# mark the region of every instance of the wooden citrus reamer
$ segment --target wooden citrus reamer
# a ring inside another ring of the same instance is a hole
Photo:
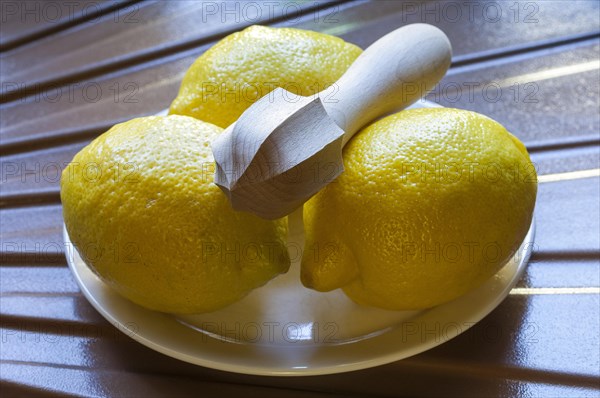
[[[215,182],[227,195],[234,209],[248,211],[268,219],[275,219],[289,214],[343,172],[342,148],[360,128],[372,121],[391,112],[405,108],[429,92],[445,74],[451,62],[451,45],[445,34],[436,27],[425,24],[414,24],[402,27],[382,37],[365,50],[337,82],[314,97],[301,97],[279,88],[261,98],[243,113],[239,119],[214,140],[212,148],[216,163]]]

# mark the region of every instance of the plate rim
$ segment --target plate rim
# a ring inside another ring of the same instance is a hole
[[[489,287],[500,274],[507,273],[510,263],[515,263],[515,270],[509,276],[508,282],[501,284],[501,290],[488,301],[474,300],[476,310],[468,313],[466,317],[458,320],[467,326],[452,337],[439,339],[438,333],[433,339],[412,346],[407,349],[393,350],[385,355],[366,355],[364,359],[347,363],[338,363],[334,365],[327,365],[286,368],[270,366],[262,366],[256,363],[251,366],[199,357],[177,350],[159,342],[148,333],[127,333],[128,325],[135,322],[115,315],[115,311],[106,308],[107,299],[102,297],[102,294],[109,296],[108,301],[115,300],[136,309],[137,317],[145,318],[151,313],[156,318],[160,317],[180,329],[202,336],[203,343],[209,342],[213,345],[218,344],[222,347],[247,347],[251,345],[230,343],[208,336],[183,325],[172,316],[143,308],[120,296],[97,277],[84,263],[80,266],[74,263],[74,255],[77,250],[70,239],[63,221],[63,236],[67,251],[67,263],[79,287],[90,304],[110,323],[131,338],[148,347],[163,354],[192,364],[214,369],[242,374],[264,376],[310,376],[343,373],[383,365],[410,357],[429,350],[446,342],[465,332],[494,310],[506,297],[522,276],[532,252],[535,235],[535,220],[533,216],[529,229],[519,248],[501,269],[501,270],[481,286],[473,291],[450,302],[425,310],[414,319],[419,319],[436,312],[443,312],[458,306]],[[343,351],[358,344],[362,345],[366,342],[372,344],[374,340],[382,340],[381,344],[387,343],[397,337],[399,327],[365,340],[350,343],[318,348]],[[285,346],[276,349],[305,349],[307,346]],[[91,285],[83,280],[91,275],[94,281]],[[93,294],[92,289],[105,289],[104,293]],[[171,346],[176,342],[171,341]]]
[[[312,366],[289,367],[285,368],[254,363],[251,366],[224,360],[216,360],[209,357],[201,357],[173,348],[176,343],[164,344],[165,335],[162,335],[163,343],[156,341],[156,335],[173,329],[180,332],[186,331],[197,335],[201,333],[183,325],[170,315],[145,309],[120,296],[106,285],[86,266],[80,266],[75,263],[75,255],[77,251],[70,239],[63,221],[63,235],[66,251],[67,263],[80,289],[90,304],[107,320],[121,331],[138,342],[162,354],[196,365],[219,370],[243,374],[263,376],[310,376],[342,373],[374,367],[397,361],[427,351],[452,339],[468,330],[495,309],[506,297],[523,275],[532,251],[535,234],[535,219],[533,215],[527,234],[516,252],[497,273],[480,287],[453,301],[425,310],[415,317],[418,319],[454,307],[489,288],[500,275],[507,279],[500,285],[501,289],[488,300],[475,300],[475,305],[469,304],[474,309],[459,320],[466,326],[449,338],[432,339],[401,349],[394,349],[382,355],[364,355],[363,359],[356,359],[350,362]],[[140,333],[130,331],[126,325],[133,323],[113,308],[108,304],[115,301],[130,309],[123,312],[142,319],[160,318],[170,321],[160,331],[152,330]],[[318,347],[322,350],[333,351],[343,351],[358,346],[367,346],[379,343],[394,343],[394,337],[398,337],[398,326],[388,331],[370,338],[344,344]],[[232,346],[245,347],[250,345],[230,343],[202,334],[203,343],[210,343],[210,348],[217,344],[231,352]],[[429,107],[442,108],[441,105],[425,100],[420,100],[412,107]],[[278,346],[277,350],[304,349],[307,346]],[[154,115],[166,115],[169,109],[165,109]],[[515,269],[511,274],[507,274],[512,263]],[[91,283],[85,282],[91,277]]]

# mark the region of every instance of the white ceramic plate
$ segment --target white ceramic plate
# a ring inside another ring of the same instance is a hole
[[[331,374],[367,368],[396,361],[422,352],[446,342],[474,325],[500,304],[521,277],[531,252],[534,236],[534,222],[517,252],[498,273],[478,289],[454,301],[423,311],[389,311],[356,305],[339,290],[327,293],[319,293],[305,288],[300,284],[299,269],[300,251],[303,241],[300,212],[290,215],[290,252],[293,262],[288,273],[276,278],[263,287],[254,291],[241,301],[217,312],[191,316],[178,316],[151,311],[136,305],[112,291],[86,266],[64,230],[68,263],[82,291],[91,304],[110,322],[132,338],[153,349],[169,356],[198,365],[228,371],[248,374],[282,376]],[[415,106],[436,106],[430,103],[423,102]]]

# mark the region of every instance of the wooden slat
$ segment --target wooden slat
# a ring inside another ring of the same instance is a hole
[[[33,296],[45,294],[58,296],[62,294],[67,295],[79,294],[80,291],[70,271],[65,265],[57,266],[40,267],[32,266],[13,266],[10,264],[2,264],[6,266],[0,268],[0,279],[3,282],[0,286],[0,295],[29,295]]]
[[[17,263],[42,264],[65,264],[64,249],[64,243],[62,237],[62,211],[60,205],[49,205],[51,206],[25,207],[7,210],[0,210],[0,256],[2,264]]]
[[[407,2],[374,0],[371,4],[360,5],[340,15],[335,15],[330,19],[340,19],[341,24],[331,23],[324,31],[331,34],[342,36],[364,48],[383,35],[402,25],[412,23],[428,23],[438,26],[447,33],[453,45],[454,62],[462,63],[486,57],[500,56],[505,53],[516,51],[521,52],[556,41],[598,33],[598,14],[600,6],[597,2],[582,0],[572,1],[566,10],[562,1],[519,2],[472,2],[422,1]],[[305,25],[306,28],[311,29],[310,25]]]
[[[54,145],[66,139],[79,139],[97,136],[118,122],[142,115],[154,114],[168,106],[177,93],[182,76],[190,61],[181,60],[145,70],[130,69],[127,74],[116,77],[112,76],[103,80],[89,81],[76,87],[61,87],[55,91],[28,98],[26,101],[13,103],[0,107],[0,146],[8,150],[12,147]]]
[[[103,2],[88,0],[68,2],[46,2],[42,0],[23,0],[21,1],[2,1],[1,6],[2,23],[0,25],[0,50],[4,51],[23,44],[27,42],[81,23],[88,23],[104,15],[111,13],[111,18],[117,18],[135,11],[138,6],[132,2],[125,0],[107,1]]]
[[[148,373],[159,380],[178,377],[201,386],[209,379],[212,383],[261,386],[291,390],[315,391],[348,395],[388,397],[402,395],[416,396],[426,387],[428,393],[438,395],[451,390],[463,396],[471,396],[476,391],[485,391],[495,396],[508,396],[518,384],[529,391],[561,393],[580,396],[592,396],[596,392],[598,365],[594,360],[582,361],[597,344],[598,326],[597,297],[593,295],[512,295],[495,311],[474,327],[447,343],[415,357],[391,364],[352,373],[350,380],[347,374],[332,375],[325,377],[273,378],[239,375],[216,371],[183,363],[155,352],[140,345],[106,324],[98,329],[69,329],[68,325],[58,323],[24,331],[7,324],[1,332],[5,341],[2,364],[12,377],[18,373],[17,365],[37,376],[16,381],[27,385],[53,368],[70,369],[91,372],[103,379],[117,365],[124,374],[113,375],[116,384],[99,383],[113,395],[124,388],[121,382],[129,379],[127,374],[137,374],[139,379],[129,381],[131,388],[144,383]],[[561,316],[560,323],[575,323],[579,324],[577,340],[568,328],[556,328],[557,314]],[[579,319],[578,313],[568,310],[574,305],[591,315],[586,319]],[[74,375],[73,383],[84,383],[87,379],[82,375]],[[84,330],[85,336],[79,336],[74,330]],[[437,381],[433,386],[427,382],[433,379]]]
[[[52,296],[46,293],[39,295],[29,295],[25,293],[2,296],[2,315],[4,323],[25,329],[47,328],[52,333],[69,333],[90,334],[92,327],[104,327],[105,321],[89,304],[83,295],[79,294],[69,295]],[[55,325],[80,325],[81,327],[54,331],[50,328]]]
[[[316,2],[306,0],[296,1],[288,0],[279,2],[259,1],[248,5],[238,1],[216,2],[183,1],[169,2],[139,3],[119,15],[110,14],[98,19],[93,23],[80,25],[56,35],[48,36],[24,48],[18,48],[4,55],[0,60],[3,72],[1,80],[2,85],[1,102],[30,92],[36,92],[56,85],[88,78],[92,75],[109,72],[132,64],[147,61],[190,48],[196,47],[253,24],[267,24],[283,17],[293,18],[297,15],[309,13],[328,5],[331,1]]]
[[[597,71],[582,72],[576,75],[587,86],[571,84],[568,78],[561,76],[551,79],[545,79],[544,71],[549,69],[547,65],[566,67],[592,62],[598,50],[597,44],[588,42],[536,59],[516,59],[501,66],[487,65],[454,71],[442,82],[440,90],[429,97],[447,106],[470,109],[484,113],[496,118],[528,144],[548,138],[577,137],[587,139],[600,125],[599,117],[595,111],[598,107],[598,75]],[[0,146],[7,150],[15,150],[30,143],[43,146],[68,139],[79,139],[96,136],[115,123],[137,116],[155,113],[168,106],[178,89],[180,79],[187,66],[193,59],[189,58],[130,73],[122,76],[86,83],[91,93],[87,97],[80,91],[75,91],[76,103],[71,100],[66,89],[56,102],[51,102],[44,95],[21,102],[3,106],[0,110],[2,129]],[[512,86],[501,88],[502,97],[497,101],[489,100],[499,82],[520,75],[527,75],[528,85],[522,83],[516,88],[522,95],[516,99]],[[533,87],[537,90],[532,98],[535,102],[525,102],[528,87]],[[588,94],[585,101],[581,101],[580,91],[583,87]],[[451,93],[450,89],[460,87],[462,92]],[[469,84],[472,88],[473,95],[470,100]],[[561,111],[565,116],[557,118]]]
[[[62,172],[77,152],[81,150],[89,141],[64,146],[60,146],[3,157],[0,161],[0,208],[8,205],[21,204],[41,199],[40,194],[45,192],[44,200],[59,203],[60,180]]]
[[[565,258],[568,253],[577,258],[578,253],[587,257],[594,252],[597,259],[600,252],[600,203],[597,198],[600,191],[600,178],[587,178],[578,180],[545,183],[540,186],[537,199],[535,215],[538,221],[536,233],[534,258],[544,256],[552,258],[554,254],[563,254],[559,257]]]
[[[567,259],[555,259],[546,257],[540,260],[539,251],[531,260],[528,264],[525,274],[516,286],[519,288],[545,288],[549,287],[558,288],[596,288],[600,286],[600,253],[595,253],[588,258],[576,259],[571,258]]]
[[[600,62],[597,55],[600,50],[600,39],[591,40],[565,46],[504,58],[502,62],[490,61],[452,69],[429,98],[445,106],[474,110],[496,119],[527,144],[550,140],[577,139],[588,142],[591,136],[598,137],[597,132],[600,128],[600,116],[596,110],[600,107]]]
[[[78,77],[118,68],[125,63],[139,62],[196,46],[209,38],[218,36],[254,23],[263,23],[283,17],[294,18],[296,12],[311,13],[317,21],[327,22],[315,24],[306,22],[299,26],[338,35],[342,34],[350,41],[366,47],[376,38],[404,24],[418,22],[434,23],[446,31],[455,45],[455,60],[459,62],[514,48],[515,41],[521,46],[533,45],[570,36],[588,35],[598,31],[596,15],[599,11],[597,2],[581,1],[571,8],[570,18],[579,23],[575,24],[559,23],[564,21],[564,6],[552,1],[516,5],[512,3],[497,3],[492,6],[463,2],[448,4],[442,1],[420,2],[378,1],[376,7],[369,3],[359,3],[336,5],[323,10],[314,9],[327,5],[324,1],[254,2],[251,6],[238,2],[179,2],[137,3],[132,11],[117,18],[113,14],[99,19],[92,24],[86,24],[37,41],[26,48],[13,50],[2,58],[3,74],[2,83],[11,82],[10,90],[3,88],[3,93],[13,97],[15,91],[39,90],[57,82],[74,81]],[[373,33],[367,36],[361,33],[366,30]],[[457,29],[457,24],[470,27]]]
[[[285,397],[298,398],[317,398],[334,397],[338,394],[303,391],[297,389],[275,388],[249,384],[243,385],[232,383],[220,383],[175,375],[157,375],[150,373],[129,372],[120,370],[71,367],[56,368],[43,363],[33,364],[14,362],[0,363],[3,373],[8,375],[5,380],[9,385],[2,384],[4,393],[18,392],[18,395],[6,395],[11,397],[16,396],[29,396],[42,392],[68,394],[75,396],[98,397],[114,396],[173,397],[198,397],[200,393],[204,396],[247,396],[281,398],[285,393]],[[357,395],[343,395],[352,398]],[[90,342],[81,342],[82,345]]]
[[[538,150],[534,144],[530,144],[528,148],[532,162],[534,163],[538,175],[545,175],[598,168],[600,156],[600,137],[595,137],[599,139],[591,141],[590,145],[584,144],[576,145],[565,147],[558,149],[550,149]],[[568,141],[563,139],[557,139],[553,142],[563,142]]]

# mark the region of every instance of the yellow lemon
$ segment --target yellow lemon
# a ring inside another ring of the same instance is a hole
[[[527,233],[532,218],[537,188],[537,177],[524,145],[497,122],[477,113],[462,110],[440,109],[407,110],[380,120],[359,132],[344,149],[345,172],[304,205],[306,248],[302,261],[301,278],[305,286],[321,291],[343,288],[344,292],[357,303],[395,310],[423,309],[452,300],[479,286],[497,272],[515,252]]]
[[[330,35],[309,31],[290,28],[272,28],[260,26],[252,26],[242,31],[230,35],[220,41],[198,58],[185,74],[178,95],[170,107],[170,113],[191,116],[224,128],[233,123],[251,104],[277,87],[281,87],[295,94],[309,96],[322,90],[337,81],[362,51],[359,47]]]
[[[64,171],[61,180],[61,196],[65,223],[70,237],[89,267],[105,282],[119,293],[132,301],[149,309],[173,313],[195,313],[216,310],[244,297],[251,290],[264,284],[277,275],[287,271],[290,263],[285,244],[287,225],[285,220],[267,221],[252,215],[233,211],[222,192],[213,183],[214,163],[210,146],[211,139],[223,129],[185,116],[156,116],[135,119],[115,126],[80,151]]]

